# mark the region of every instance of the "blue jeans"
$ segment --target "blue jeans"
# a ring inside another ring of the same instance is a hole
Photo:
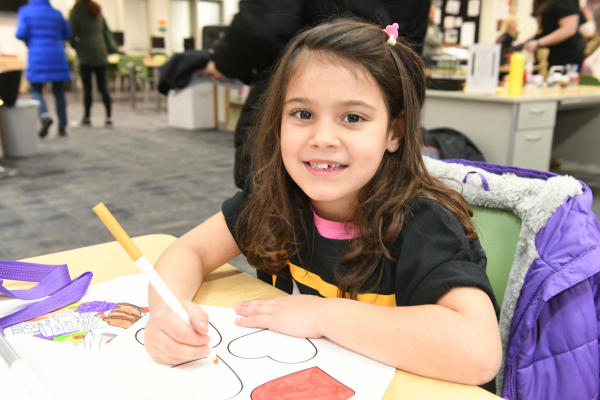
[[[66,104],[64,82],[52,82],[52,91],[55,98],[56,106],[56,110],[59,120],[59,128],[65,128],[67,124]],[[30,93],[32,97],[40,102],[39,112],[38,114],[40,118],[48,112],[42,93],[43,87],[43,83],[30,83]]]

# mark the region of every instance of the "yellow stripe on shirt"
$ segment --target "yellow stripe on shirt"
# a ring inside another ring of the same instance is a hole
[[[317,291],[323,296],[327,298],[338,298],[338,287],[322,280],[319,276],[308,271],[291,263],[289,263],[291,274],[296,281]],[[396,306],[395,294],[387,295],[383,295],[372,293],[357,295],[357,300],[362,302],[385,306]],[[350,297],[347,293],[346,297]]]

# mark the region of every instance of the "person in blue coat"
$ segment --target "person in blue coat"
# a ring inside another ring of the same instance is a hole
[[[21,7],[18,12],[18,21],[16,37],[24,42],[28,47],[28,61],[27,78],[30,83],[30,92],[33,98],[40,101],[39,116],[42,124],[39,133],[39,137],[46,137],[48,130],[53,121],[48,113],[42,92],[43,84],[47,82],[52,82],[52,89],[56,102],[56,109],[59,120],[59,136],[65,136],[67,121],[65,93],[65,82],[71,81],[67,58],[65,53],[64,42],[70,38],[71,34],[69,25],[60,12],[52,7],[48,0],[30,0],[28,4]]]

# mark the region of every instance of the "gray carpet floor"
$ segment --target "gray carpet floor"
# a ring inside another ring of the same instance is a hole
[[[223,200],[236,193],[232,176],[234,150],[232,133],[219,131],[186,131],[168,127],[166,110],[155,111],[152,102],[146,106],[141,101],[135,111],[131,109],[127,101],[114,102],[114,128],[108,129],[103,127],[104,113],[102,102],[95,102],[92,111],[92,127],[69,126],[67,138],[56,137],[56,121],[48,137],[40,141],[38,155],[23,159],[0,158],[0,163],[5,167],[17,168],[19,173],[16,177],[0,179],[0,259],[14,260],[92,245],[114,240],[91,208],[103,201],[131,237],[157,233],[180,236],[219,211]],[[596,192],[600,194],[600,166],[584,165],[565,161],[560,169],[553,172],[572,175],[584,181]],[[68,105],[69,121],[79,120],[82,114],[82,102],[70,95]],[[231,263],[246,272],[254,273],[241,255]],[[600,215],[600,201],[595,199],[593,208],[596,215]],[[52,101],[48,98],[48,106],[52,109]]]
[[[75,122],[82,117],[82,104],[72,96],[68,96],[68,118],[71,123],[65,137],[57,137],[56,118],[47,138],[40,139],[39,154],[29,158],[17,159],[1,158],[0,163],[7,168],[17,168],[19,172],[16,177],[0,179],[0,259],[14,260],[107,242],[114,239],[91,208],[103,201],[131,237],[157,233],[180,236],[219,211],[223,200],[237,192],[232,177],[234,150],[232,133],[219,131],[187,131],[168,127],[166,110],[155,111],[152,101],[146,107],[141,101],[133,111],[126,101],[113,102],[114,128],[104,128],[104,108],[102,102],[94,102],[92,109],[92,127],[76,127]],[[231,263],[245,271],[251,271],[242,256]],[[47,96],[49,110],[53,109],[51,96]]]

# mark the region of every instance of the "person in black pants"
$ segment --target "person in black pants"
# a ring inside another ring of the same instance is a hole
[[[69,21],[73,35],[70,43],[77,53],[80,66],[80,73],[84,89],[84,99],[85,113],[80,125],[90,126],[90,110],[92,102],[92,73],[96,74],[97,87],[102,96],[106,111],[105,126],[112,126],[111,111],[111,102],[106,79],[106,67],[108,63],[108,52],[115,52],[110,39],[112,35],[101,13],[100,5],[92,0],[77,0],[69,16]]]
[[[239,2],[239,9],[225,35],[214,50],[213,59],[200,74],[204,76],[211,76],[217,79],[235,78],[254,86],[241,112],[234,136],[236,150],[235,155],[234,178],[236,186],[243,188],[247,176],[251,173],[250,158],[245,151],[245,144],[249,139],[249,134],[255,125],[255,117],[260,107],[261,97],[267,85],[271,68],[280,52],[298,31],[329,19],[333,16],[356,17],[375,22],[383,26],[390,25],[395,22],[399,24],[398,34],[413,44],[414,50],[421,55],[423,42],[427,29],[431,0],[327,0],[248,0]]]
[[[102,96],[106,111],[106,126],[112,126],[111,111],[111,101],[107,85],[106,76],[106,67],[102,67],[85,65],[80,65],[80,73],[84,90],[84,107],[85,112],[84,117],[81,122],[82,125],[90,125],[90,113],[92,102],[92,73],[94,73],[96,77],[97,87]]]

